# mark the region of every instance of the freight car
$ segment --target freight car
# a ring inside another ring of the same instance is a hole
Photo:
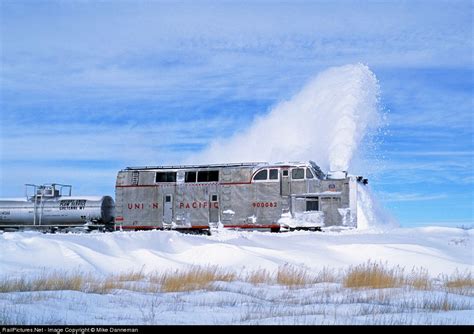
[[[98,229],[102,230],[109,229],[113,229],[114,217],[114,201],[112,197],[108,196],[96,196],[92,197],[76,196],[71,195],[72,189],[72,185],[54,184],[37,185],[27,184],[25,191],[25,198],[9,199],[0,199],[0,229],[8,231],[22,229],[36,229],[50,231],[54,231],[58,229],[81,229],[88,230]]]
[[[324,226],[357,226],[357,187],[365,185],[368,181],[359,176],[351,176],[344,172],[335,172],[325,175],[313,161],[308,162],[260,163],[245,163],[200,165],[128,167],[118,172],[116,184],[116,211],[115,228],[122,230],[153,229],[174,229],[182,231],[208,231],[213,227],[221,226],[225,228],[279,231],[299,229],[317,230]]]

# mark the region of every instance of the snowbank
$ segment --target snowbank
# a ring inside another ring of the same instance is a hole
[[[249,269],[264,268],[272,270],[285,263],[306,267],[310,270],[319,270],[324,267],[339,268],[372,260],[386,262],[390,265],[401,265],[409,268],[423,266],[433,275],[444,273],[449,274],[457,269],[462,271],[471,269],[473,261],[472,248],[473,230],[441,227],[424,227],[422,228],[401,228],[384,231],[377,230],[333,232],[298,232],[280,233],[222,231],[211,236],[190,235],[161,231],[78,234],[43,234],[36,232],[4,233],[0,235],[0,275],[25,275],[29,273],[36,273],[45,269],[91,271],[104,274],[134,270],[142,270],[146,272],[180,268],[190,265],[216,265],[233,269]]]

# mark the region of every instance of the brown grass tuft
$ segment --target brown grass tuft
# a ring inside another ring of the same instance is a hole
[[[305,269],[296,267],[289,265],[284,265],[279,267],[277,272],[276,279],[278,284],[287,286],[288,287],[299,287],[308,285],[314,282],[314,278],[311,277]]]
[[[0,292],[10,292],[45,291],[70,290],[78,291],[82,291],[85,281],[84,275],[77,273],[70,274],[64,273],[53,272],[51,273],[43,273],[39,276],[28,279],[23,278],[11,279],[5,279],[0,282]]]
[[[254,284],[254,285],[258,284],[262,284],[265,283],[270,284],[274,281],[272,276],[267,270],[263,269],[259,269],[254,271],[253,271],[248,274],[245,280],[250,283]]]
[[[461,272],[457,271],[452,274],[443,278],[445,288],[450,292],[470,296],[474,296],[474,280],[471,271]]]
[[[412,269],[411,273],[406,277],[405,282],[408,285],[420,290],[430,290],[432,287],[432,282],[428,272],[425,268],[420,268],[416,269]]]
[[[474,286],[474,280],[472,276],[472,273],[468,271],[468,272],[461,273],[457,271],[450,276],[445,278],[445,286],[448,288],[453,288],[451,289],[460,288],[467,288],[465,287],[473,288]]]
[[[216,281],[234,281],[236,277],[235,273],[234,273],[220,269],[216,266],[211,266],[207,267],[192,267],[191,269],[172,272],[161,275],[161,292],[171,292],[188,291],[205,289],[209,289],[212,283]]]
[[[139,270],[141,271],[132,271],[120,273],[111,277],[111,279],[116,280],[122,282],[134,282],[143,280],[147,277],[146,276],[143,272],[143,270]]]
[[[399,267],[391,268],[386,268],[383,264],[369,261],[368,262],[360,265],[350,267],[343,279],[343,286],[349,288],[389,288],[398,287],[402,285],[404,281],[403,269]]]

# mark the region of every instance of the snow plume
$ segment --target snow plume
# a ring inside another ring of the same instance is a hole
[[[367,66],[359,64],[331,68],[321,73],[313,79],[288,101],[283,102],[274,107],[268,114],[255,119],[252,125],[244,131],[235,135],[227,140],[215,140],[203,153],[191,158],[193,162],[211,163],[253,161],[266,161],[271,162],[297,160],[301,161],[314,160],[325,170],[348,170],[350,162],[360,143],[369,130],[379,126],[378,100],[379,90],[377,79]]]
[[[382,230],[394,228],[399,226],[398,222],[380,205],[368,186],[358,185],[357,190],[357,229],[362,230]]]

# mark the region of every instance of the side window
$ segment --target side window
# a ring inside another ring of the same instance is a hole
[[[302,168],[296,168],[292,170],[292,178],[293,180],[297,180],[304,179],[304,169]]]
[[[208,180],[210,182],[218,182],[219,180],[219,171],[209,171],[209,175]]]
[[[278,169],[270,169],[269,178],[271,180],[278,180]]]
[[[318,199],[311,199],[306,201],[306,211],[319,211],[319,203]]]
[[[157,172],[155,182],[176,182],[176,172]]]
[[[196,176],[197,172],[195,171],[185,172],[185,183],[192,183],[196,182]]]
[[[282,172],[282,176],[283,176],[287,177],[288,175],[288,170],[283,170]]]
[[[198,174],[198,182],[207,182],[208,180],[208,171],[199,171]]]
[[[218,182],[219,180],[219,171],[200,171],[199,170],[197,180],[198,178],[198,182]]]
[[[306,178],[308,179],[312,179],[314,178],[313,174],[309,168],[306,168]]]
[[[254,180],[267,180],[267,173],[268,175],[267,169],[265,169],[260,171],[254,176]]]

